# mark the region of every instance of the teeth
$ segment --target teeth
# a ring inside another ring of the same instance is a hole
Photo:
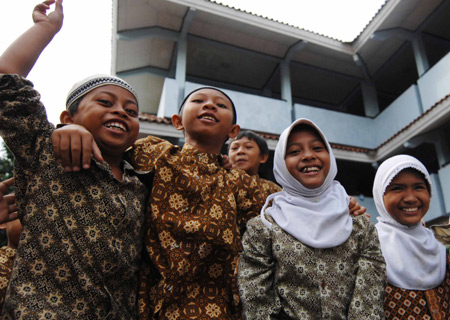
[[[211,120],[212,121],[216,121],[216,119],[210,116],[202,116],[203,119]]]
[[[319,170],[319,168],[314,166],[315,167],[306,167],[301,170],[301,172],[305,173],[312,172],[318,172]]]
[[[115,128],[120,129],[120,130],[125,132],[126,130],[125,126],[122,123],[118,122],[110,122],[105,124],[105,127],[110,128]]]
[[[403,208],[403,211],[409,212],[413,212],[418,210],[418,207],[414,207],[416,208]]]

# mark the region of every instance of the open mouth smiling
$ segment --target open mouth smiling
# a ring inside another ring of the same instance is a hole
[[[314,174],[319,172],[321,168],[317,166],[307,166],[309,167],[305,167],[301,168],[300,172],[303,173],[310,174]]]
[[[214,116],[207,114],[205,114],[198,117],[201,120],[206,120],[214,122],[218,122],[218,121]]]
[[[110,122],[106,122],[104,125],[106,128],[114,130],[123,132],[127,132],[127,127],[122,123],[118,121],[108,121]]]

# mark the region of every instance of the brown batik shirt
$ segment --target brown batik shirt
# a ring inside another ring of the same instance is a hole
[[[409,290],[397,287],[389,283],[386,285],[386,293],[384,306],[385,312],[385,316],[387,320],[407,320],[411,319],[418,320],[445,320],[450,319],[450,256],[447,254],[447,267],[446,276],[440,286],[429,290]]]
[[[280,192],[282,189],[279,185],[269,180],[268,180],[261,178],[258,175],[258,183],[263,194],[264,198],[266,198],[270,195],[277,192]]]
[[[2,310],[7,288],[9,281],[13,265],[16,254],[16,249],[6,246],[0,248],[0,311]]]
[[[78,172],[66,173],[61,165],[55,161],[51,140],[53,127],[47,120],[45,110],[30,82],[16,75],[0,75],[0,133],[15,157],[15,189],[20,217],[23,228],[15,262],[3,309],[3,319],[132,319],[137,317],[136,297],[138,268],[140,263],[144,218],[144,210],[147,197],[147,191],[129,164],[124,163],[123,181],[118,181],[106,163],[92,162],[91,169]]]
[[[241,319],[236,279],[238,254],[241,247],[241,234],[248,219],[258,214],[265,199],[259,191],[258,179],[240,171],[223,169],[219,162],[220,156],[202,153],[186,144],[181,150],[167,142],[153,137],[148,137],[138,142],[133,152],[135,168],[141,170],[155,169],[151,199],[151,216],[146,220],[148,230],[145,240],[145,245],[155,268],[153,273],[142,275],[139,302],[141,319]]]

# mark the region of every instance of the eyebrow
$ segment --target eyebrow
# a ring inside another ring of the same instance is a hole
[[[317,138],[318,139],[313,139],[311,142],[313,143],[318,142],[325,146],[325,145],[322,141],[321,139]],[[294,145],[298,145],[302,144],[298,142],[293,142],[289,144],[288,143],[287,148],[289,148],[289,147]]]
[[[112,93],[108,91],[98,91],[98,94],[106,94],[113,98],[116,98],[117,100],[118,96],[117,95]],[[137,101],[131,99],[127,99],[126,102],[126,104],[133,104],[137,106],[139,108]]]

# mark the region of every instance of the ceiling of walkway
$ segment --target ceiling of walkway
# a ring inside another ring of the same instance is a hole
[[[281,98],[281,86],[280,65],[291,55],[289,63],[293,98],[295,102],[364,116],[361,82],[366,81],[375,85],[380,111],[387,106],[418,79],[412,43],[405,35],[422,39],[429,65],[432,66],[450,51],[450,0],[389,0],[354,42],[344,43],[300,29],[205,0],[118,0],[116,27],[119,39],[114,47],[116,72],[120,75],[148,74],[155,78],[175,77],[178,40],[182,34],[186,34],[187,44],[187,61],[186,80],[274,98]],[[148,87],[149,95],[159,97],[161,85]],[[381,31],[389,31],[390,35],[383,40]]]

